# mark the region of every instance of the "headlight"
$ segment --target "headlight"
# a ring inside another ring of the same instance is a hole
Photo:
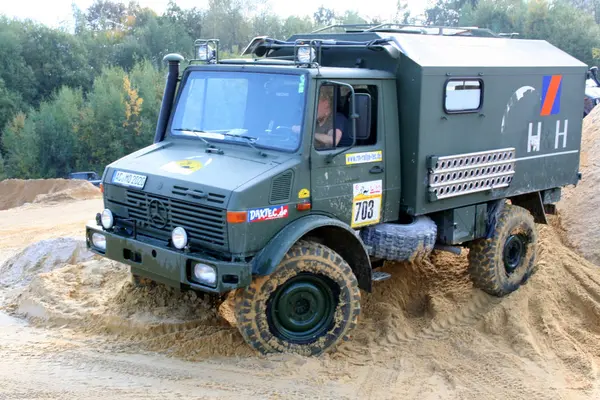
[[[311,63],[315,58],[315,54],[314,49],[308,46],[298,47],[297,58],[300,63]]]
[[[206,285],[214,287],[216,284],[216,273],[215,269],[211,266],[204,264],[199,263],[194,266],[194,276],[197,281]]]
[[[105,209],[102,213],[101,218],[101,222],[104,229],[109,229],[113,226],[114,222],[114,218],[112,213],[109,209]]]
[[[172,232],[172,237],[171,237],[173,245],[178,249],[182,249],[187,245],[188,241],[187,233],[184,229],[180,227],[176,227]]]
[[[106,250],[106,237],[103,235],[99,233],[93,233],[92,236],[92,242],[93,246],[101,250]]]

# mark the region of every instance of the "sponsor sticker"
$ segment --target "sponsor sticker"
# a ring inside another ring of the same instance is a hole
[[[204,165],[200,161],[194,160],[180,160],[178,161],[174,161],[164,165],[160,169],[173,173],[188,175],[200,169]]]
[[[353,184],[353,202],[351,227],[355,228],[377,223],[380,221],[382,192],[382,180],[378,180],[374,181],[364,182]]]
[[[374,162],[378,162],[382,161],[382,150],[367,152],[358,153],[354,153],[346,154],[346,165],[358,164]]]
[[[284,218],[287,218],[289,213],[289,209],[288,205],[284,205],[280,206],[276,206],[254,209],[248,210],[248,222],[260,222],[267,221]]]
[[[300,190],[298,194],[298,198],[302,199],[309,198],[310,196],[310,191],[306,188],[304,188]]]

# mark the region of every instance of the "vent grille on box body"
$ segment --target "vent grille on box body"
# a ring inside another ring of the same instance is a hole
[[[430,166],[428,186],[431,200],[437,200],[502,188],[509,187],[515,173],[515,148],[506,148],[475,153],[461,154],[433,158],[430,162],[434,164]]]
[[[278,176],[273,179],[272,184],[270,196],[270,202],[273,203],[285,202],[290,200],[291,186],[292,188],[293,172],[291,171],[287,171],[282,174]]]

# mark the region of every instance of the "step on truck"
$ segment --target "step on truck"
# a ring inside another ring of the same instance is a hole
[[[587,66],[546,41],[509,38],[475,29],[416,27],[389,25],[337,26],[280,40],[260,36],[250,42],[240,58],[220,59],[218,39],[196,40],[193,57],[181,71],[182,55],[167,54],[168,74],[153,143],[106,166],[102,178],[104,208],[87,225],[87,246],[95,253],[130,266],[134,283],[154,282],[232,300],[236,326],[248,344],[262,353],[281,352],[315,355],[334,349],[341,340],[350,340],[361,311],[361,295],[371,292],[374,284],[391,276],[380,270],[385,261],[411,262],[429,255],[434,249],[457,252],[467,248],[470,275],[474,286],[494,296],[505,297],[525,283],[536,269],[537,225],[547,223],[564,186],[578,184],[583,103]]]

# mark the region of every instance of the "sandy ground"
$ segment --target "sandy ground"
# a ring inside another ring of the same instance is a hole
[[[176,293],[163,288],[135,289],[129,284],[128,269],[122,265],[100,260],[76,251],[83,242],[55,239],[44,245],[36,244],[14,258],[19,266],[19,276],[0,273],[4,278],[4,314],[0,314],[0,398],[167,398],[186,395],[195,398],[265,398],[482,399],[596,399],[600,394],[598,371],[600,324],[600,271],[563,245],[552,227],[541,227],[540,270],[528,285],[501,302],[471,288],[465,272],[464,257],[436,253],[433,264],[389,266],[395,278],[380,284],[372,295],[365,296],[363,318],[352,341],[341,346],[337,352],[317,358],[282,355],[264,357],[253,354],[236,331],[193,295]],[[16,251],[43,238],[45,228],[49,238],[82,235],[82,226],[99,207],[99,201],[79,201],[53,206],[32,205],[0,212],[2,234],[10,239],[1,243],[0,253],[6,259]],[[60,247],[69,261],[49,260],[44,254],[55,254]],[[24,221],[39,221],[38,229],[23,235]]]
[[[372,294],[363,293],[362,318],[350,341],[341,345],[335,352],[312,358],[289,355],[258,356],[246,345],[234,326],[192,293],[182,293],[162,287],[135,288],[130,284],[128,267],[88,254],[83,243],[84,224],[102,207],[101,199],[35,203],[0,211],[0,355],[0,399],[99,398],[265,398],[408,399],[600,399],[600,268],[564,244],[567,234],[554,217],[550,226],[541,226],[537,272],[526,286],[504,299],[496,299],[472,288],[466,272],[466,257],[436,252],[430,261],[386,266],[393,279],[377,284]]]
[[[600,197],[598,196],[600,184],[600,107],[595,107],[589,115],[584,119],[581,151],[580,168],[583,178],[575,188],[571,186],[564,189],[562,199],[558,206],[562,216],[563,224],[568,235],[569,244],[590,261],[600,265],[600,235],[596,231],[600,224],[600,212],[597,211],[600,206]],[[594,212],[580,212],[583,210],[594,210]]]

